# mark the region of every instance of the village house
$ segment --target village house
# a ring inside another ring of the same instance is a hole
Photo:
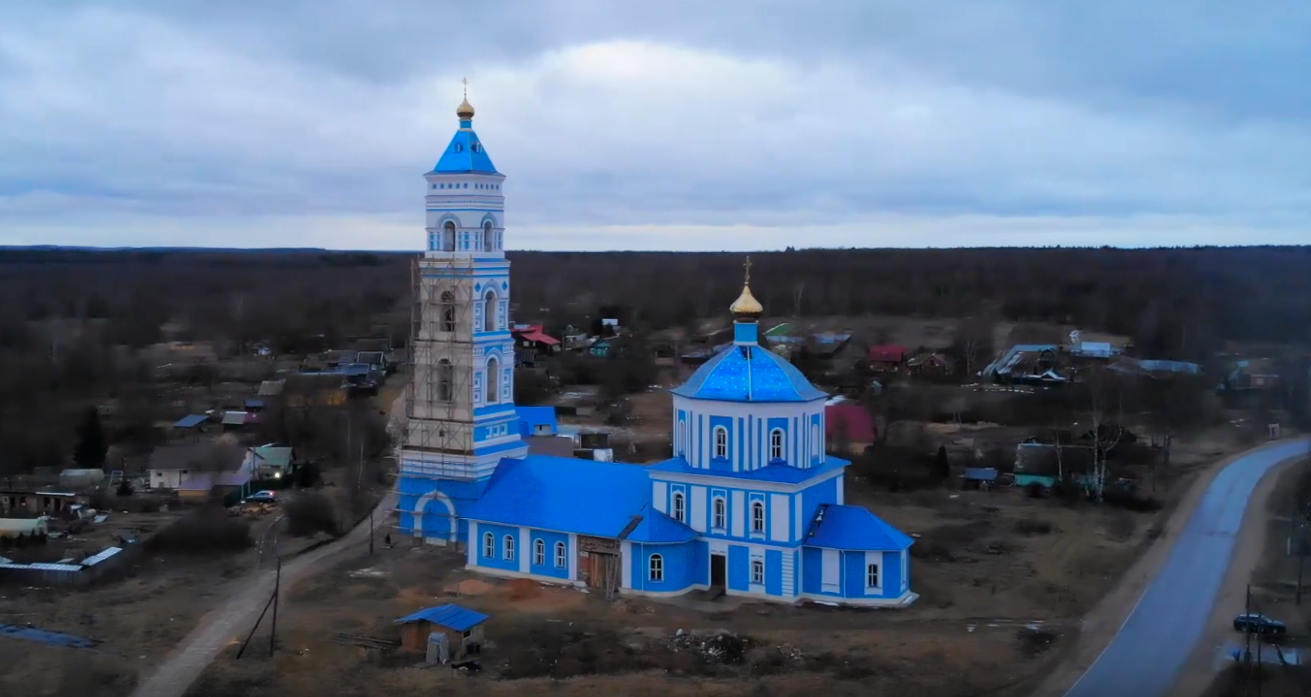
[[[542,325],[536,325],[521,324],[515,326],[511,333],[515,343],[515,355],[518,365],[529,367],[534,366],[538,359],[552,355],[560,351],[562,346],[560,340],[546,334]]]
[[[87,498],[76,493],[36,489],[13,489],[0,491],[0,517],[13,518],[24,518],[40,516],[59,517],[68,509],[76,505],[86,504]]]
[[[895,372],[903,366],[908,351],[906,347],[898,345],[875,345],[868,348],[866,360],[869,369],[878,372]]]
[[[236,444],[180,444],[160,446],[154,450],[147,465],[150,486],[154,488],[173,489],[183,498],[205,498],[216,488],[225,493],[243,487],[254,478],[256,457],[251,450],[237,445]]]
[[[922,376],[943,377],[950,375],[954,370],[954,361],[946,355],[936,352],[925,352],[913,356],[906,361],[906,369],[913,374]]]
[[[249,449],[254,459],[255,477],[260,479],[277,478],[290,474],[293,466],[295,455],[292,447],[273,444],[269,444]]]
[[[848,401],[825,406],[826,437],[827,441],[853,455],[860,455],[877,441],[877,427],[869,410],[862,404]]]

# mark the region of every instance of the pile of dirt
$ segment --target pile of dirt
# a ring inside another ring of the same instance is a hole
[[[447,586],[446,591],[450,594],[462,596],[478,596],[485,595],[495,590],[494,586],[488,582],[477,579],[467,579]]]
[[[689,652],[695,654],[704,662],[710,664],[738,665],[743,663],[747,652],[755,643],[748,637],[740,636],[726,630],[696,630],[689,632],[679,629],[669,640],[666,645],[672,652]]]
[[[539,586],[535,581],[528,579],[515,579],[506,584],[505,594],[507,599],[513,601],[519,601],[532,599],[537,597],[541,594],[541,590]]]

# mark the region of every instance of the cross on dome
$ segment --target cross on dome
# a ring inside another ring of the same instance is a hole
[[[462,121],[469,121],[474,117],[475,113],[474,107],[468,102],[467,95],[468,79],[466,77],[462,79],[463,89],[463,99],[461,103],[457,108],[457,116]]]
[[[740,295],[730,306],[730,310],[734,315],[736,320],[740,322],[755,322],[763,312],[763,307],[753,295],[749,286],[751,262],[748,255],[744,264],[745,273],[744,286]]]

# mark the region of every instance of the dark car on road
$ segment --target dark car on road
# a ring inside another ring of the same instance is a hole
[[[1261,635],[1281,636],[1286,633],[1287,627],[1284,622],[1259,614],[1239,614],[1233,621],[1233,626],[1236,631]]]

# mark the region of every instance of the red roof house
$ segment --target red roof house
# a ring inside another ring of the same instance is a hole
[[[831,442],[848,444],[852,446],[862,446],[874,443],[877,439],[877,428],[868,409],[857,403],[845,402],[826,406],[825,410],[826,430],[826,438]]]
[[[878,345],[869,347],[867,358],[872,366],[877,367],[890,368],[900,366],[904,361],[908,352],[907,347],[896,345]]]
[[[560,344],[559,340],[546,334],[542,325],[518,325],[513,329],[512,334],[516,341],[537,343],[549,346],[556,346]]]

